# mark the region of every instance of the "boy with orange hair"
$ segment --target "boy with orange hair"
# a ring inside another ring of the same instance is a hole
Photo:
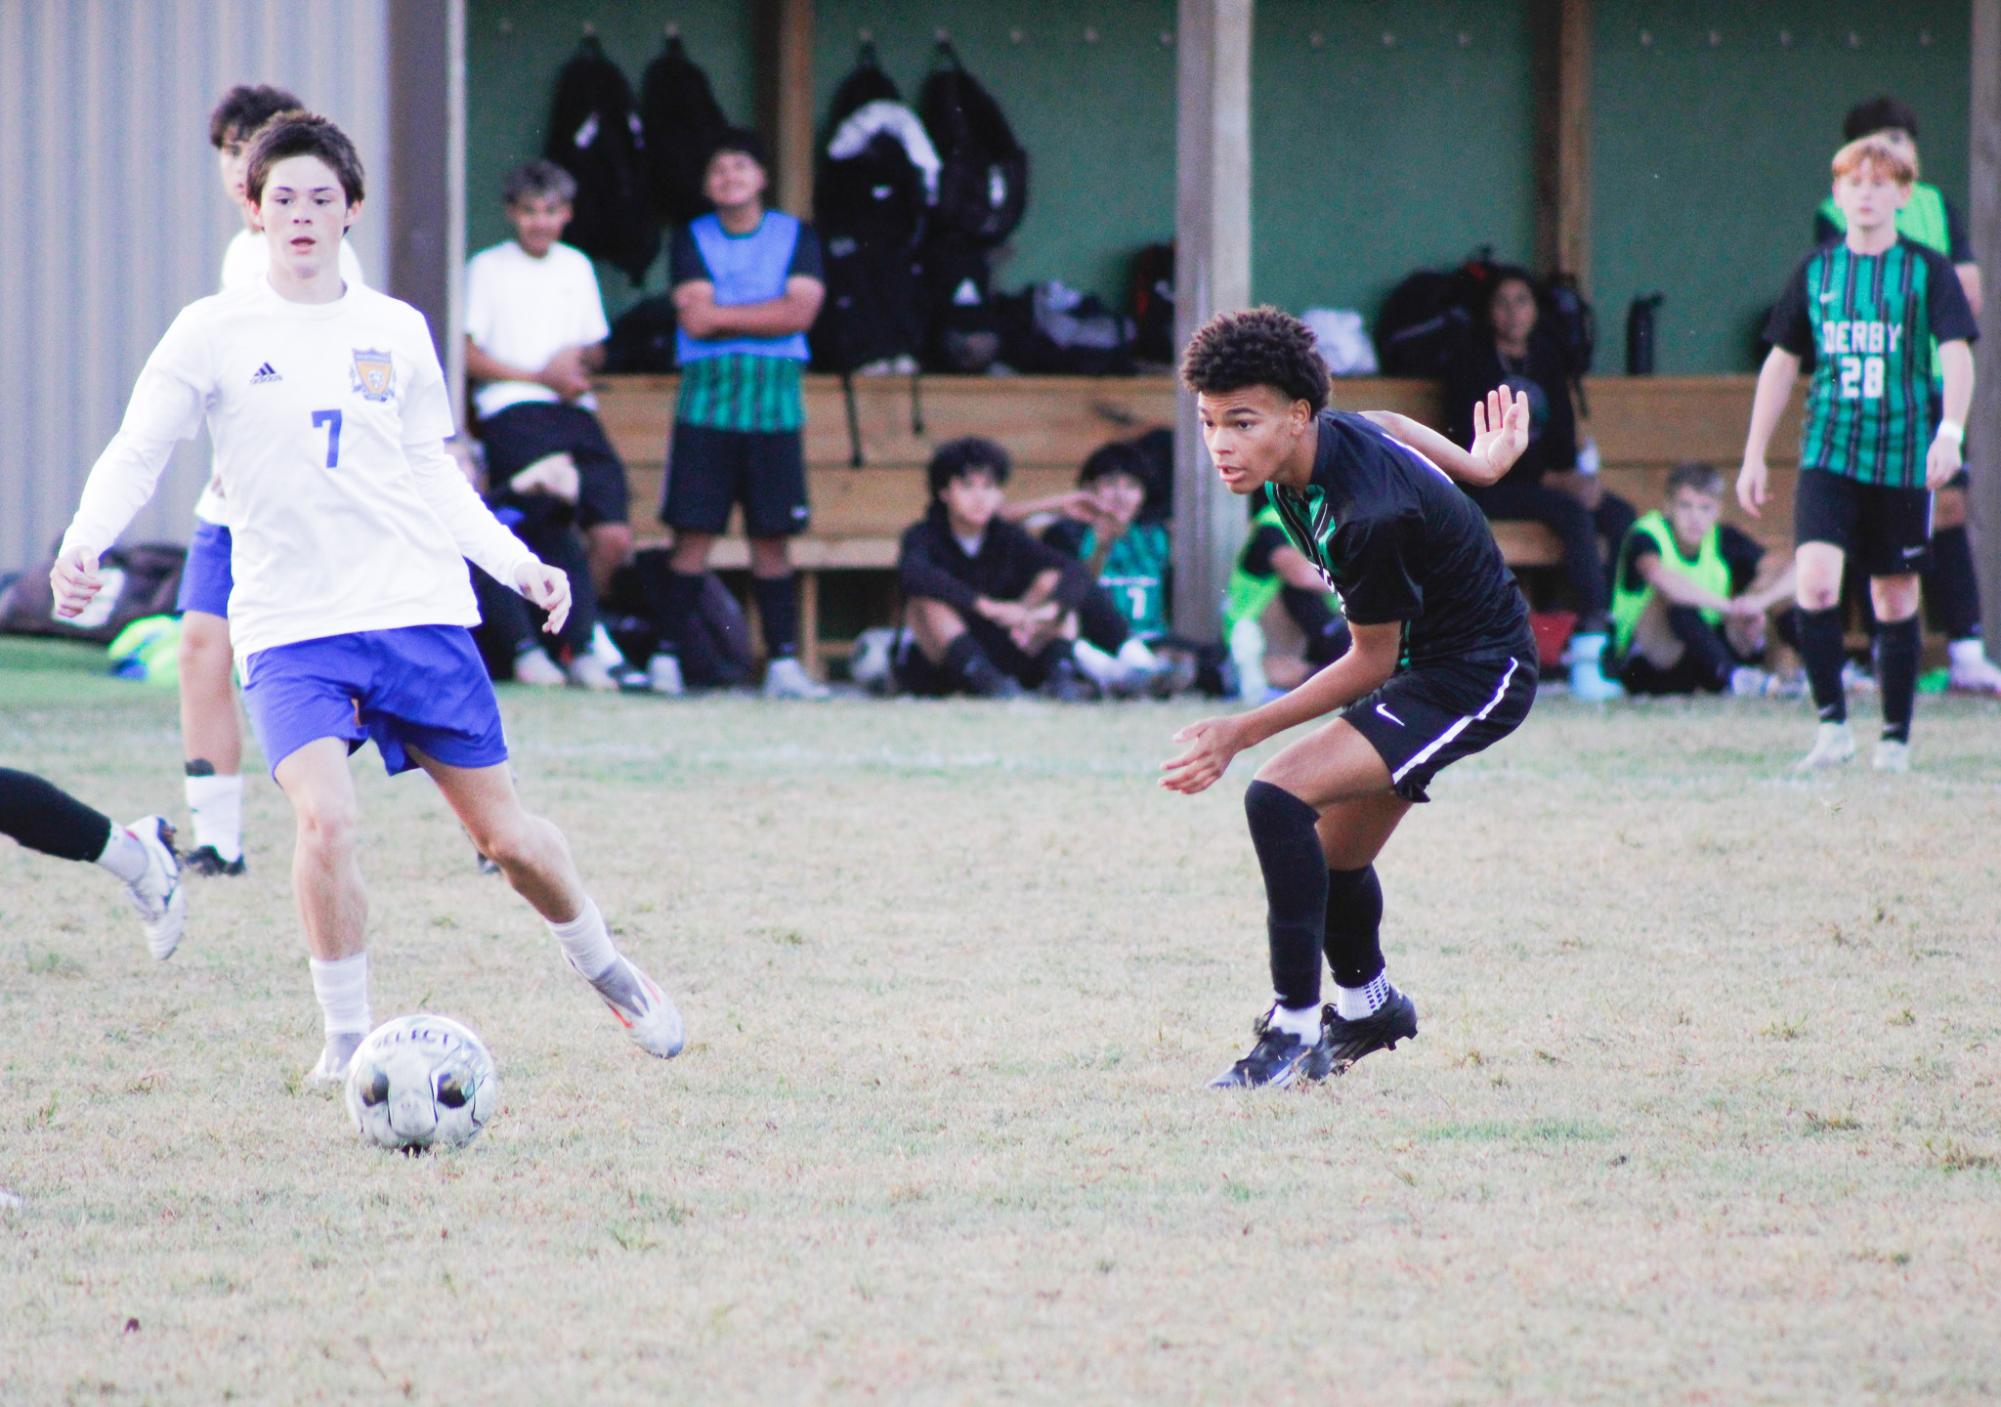
[[[1855,755],[1842,687],[1843,631],[1839,594],[1846,557],[1852,552],[1870,580],[1883,724],[1873,766],[1890,772],[1906,772],[1919,649],[1919,577],[1930,545],[1932,494],[1957,474],[1973,383],[1974,316],[1948,259],[1898,234],[1896,212],[1909,200],[1916,173],[1908,157],[1877,135],[1843,145],[1832,161],[1833,199],[1848,223],[1843,240],[1817,248],[1797,266],[1773,311],[1766,333],[1774,344],[1760,372],[1737,491],[1745,510],[1758,517],[1767,496],[1766,450],[1805,355],[1814,356],[1795,503],[1796,585],[1801,647],[1819,720],[1815,744],[1799,765],[1802,771],[1842,765]],[[1942,418],[1933,426],[1929,399],[1934,340],[1943,380]]]

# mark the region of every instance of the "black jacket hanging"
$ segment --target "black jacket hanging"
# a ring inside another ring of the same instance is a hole
[[[646,198],[643,133],[628,80],[593,36],[587,36],[559,75],[544,155],[571,173],[579,187],[565,241],[624,272],[637,285],[660,250],[660,233]]]
[[[684,224],[710,209],[703,191],[703,177],[711,145],[729,124],[704,71],[687,57],[681,38],[673,35],[643,74],[640,104],[645,143],[645,165],[656,218],[671,224]]]

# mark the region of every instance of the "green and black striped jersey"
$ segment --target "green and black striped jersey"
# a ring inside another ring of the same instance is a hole
[[[1890,487],[1922,487],[1933,428],[1930,409],[1932,342],[1971,341],[1978,332],[1955,270],[1942,255],[1902,237],[1881,255],[1856,254],[1842,240],[1818,248],[1799,264],[1772,312],[1766,335],[1774,344],[1814,364],[1803,435],[1800,465]]]

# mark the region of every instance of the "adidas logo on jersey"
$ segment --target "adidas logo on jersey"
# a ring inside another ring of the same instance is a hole
[[[251,386],[281,382],[283,378],[268,361],[261,364],[251,379]]]

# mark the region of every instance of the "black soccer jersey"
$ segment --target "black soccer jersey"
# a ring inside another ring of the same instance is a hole
[[[1530,647],[1526,607],[1479,508],[1437,466],[1360,415],[1328,410],[1318,420],[1318,446],[1309,486],[1298,491],[1273,483],[1266,488],[1291,543],[1309,559],[1341,597],[1347,618],[1356,625],[1403,623],[1402,668],[1444,659],[1507,655]]]
[[[1881,255],[1859,255],[1841,241],[1815,250],[1796,267],[1771,315],[1766,334],[1775,345],[1815,363],[1803,434],[1801,465],[1888,487],[1922,487],[1933,426],[1930,411],[1932,343],[1975,339],[1977,330],[1956,272],[1944,256],[1902,237]]]

